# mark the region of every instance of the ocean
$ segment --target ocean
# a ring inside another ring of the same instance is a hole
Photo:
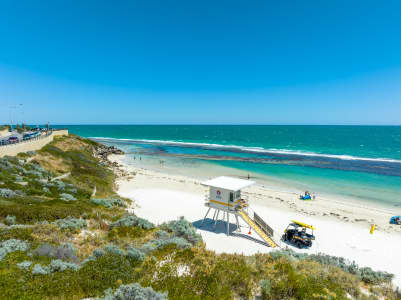
[[[267,186],[279,186],[295,191],[309,190],[318,193],[340,196],[346,199],[357,199],[363,201],[370,201],[388,206],[399,206],[401,211],[401,126],[296,126],[218,125],[63,125],[55,127],[67,127],[70,132],[84,137],[93,138],[104,143],[122,148],[132,158],[138,158],[155,166],[159,165],[175,168],[188,168],[188,172],[197,169],[202,169],[205,175],[213,169],[234,170],[236,175],[255,178]]]

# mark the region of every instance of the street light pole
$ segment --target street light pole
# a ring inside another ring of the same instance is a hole
[[[26,124],[24,123],[23,108],[23,104],[19,104],[21,111],[21,120],[20,120],[22,125],[23,124],[25,125],[23,126],[24,128]]]
[[[13,122],[13,118],[12,109],[16,108],[16,106],[11,106],[9,107],[10,111],[10,127],[12,132],[13,127],[12,126]]]

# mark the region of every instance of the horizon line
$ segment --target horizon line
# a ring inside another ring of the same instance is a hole
[[[400,127],[401,124],[254,124],[246,123],[242,124],[228,123],[223,124],[217,123],[197,123],[193,124],[187,123],[130,123],[78,123],[74,124],[58,123],[50,123],[49,126],[60,126],[383,126]],[[31,124],[27,125],[36,126]],[[48,123],[44,123],[45,125]]]

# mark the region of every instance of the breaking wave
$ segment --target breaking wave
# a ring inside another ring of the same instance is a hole
[[[375,158],[361,157],[349,155],[343,155],[327,154],[303,151],[282,149],[255,147],[232,145],[227,145],[208,143],[183,142],[179,141],[161,140],[139,139],[123,139],[103,137],[92,137],[92,139],[100,141],[118,142],[131,143],[172,146],[194,148],[239,152],[272,155],[276,154],[315,157],[344,160],[353,160],[378,162],[401,163],[401,160],[385,158]]]

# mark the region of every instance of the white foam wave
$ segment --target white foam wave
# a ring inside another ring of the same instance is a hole
[[[123,141],[137,143],[157,144],[164,145],[190,147],[201,147],[205,149],[221,150],[225,150],[244,151],[253,153],[280,154],[294,155],[316,157],[331,158],[343,160],[357,160],[378,162],[382,162],[401,163],[401,160],[386,158],[372,158],[362,157],[347,155],[325,154],[313,152],[294,150],[283,149],[256,147],[252,147],[233,145],[227,145],[208,143],[202,143],[186,142],[178,141],[162,140],[140,139],[123,139],[103,137],[91,137],[98,140],[117,141]]]

